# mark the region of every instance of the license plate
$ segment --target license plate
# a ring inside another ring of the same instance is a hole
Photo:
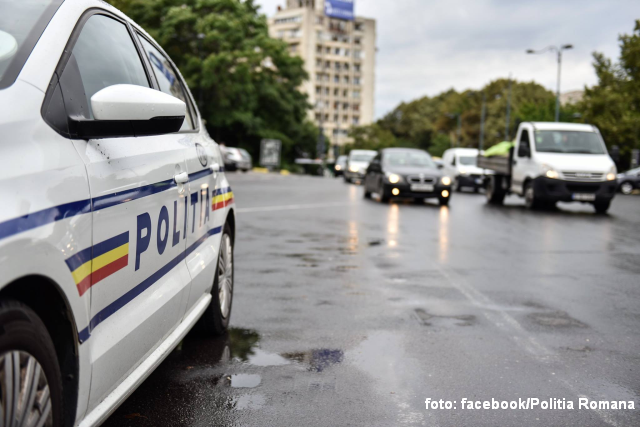
[[[580,201],[595,201],[596,197],[595,194],[574,193],[572,196],[573,200]]]
[[[434,185],[432,184],[412,184],[411,187],[411,191],[418,192],[430,192],[434,191]]]

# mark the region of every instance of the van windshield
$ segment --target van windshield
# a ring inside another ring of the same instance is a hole
[[[477,162],[477,157],[475,156],[462,156],[458,158],[461,165],[470,166],[476,166]]]
[[[27,59],[40,36],[61,2],[60,0],[0,0],[0,48],[0,90],[12,85]]]
[[[361,162],[370,162],[376,155],[376,153],[359,153],[355,154],[350,155],[350,161]]]
[[[606,154],[604,143],[600,135],[595,132],[567,131],[552,130],[537,130],[535,133],[536,152],[555,153],[586,154]]]

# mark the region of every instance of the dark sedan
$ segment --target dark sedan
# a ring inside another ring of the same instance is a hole
[[[437,198],[441,205],[448,205],[451,195],[451,179],[440,171],[435,163],[427,152],[415,149],[389,148],[383,150],[373,159],[368,168],[364,180],[364,198],[370,198],[372,193],[377,193],[382,202],[388,202],[392,197],[411,198],[420,202],[428,198]]]
[[[620,191],[624,194],[630,194],[636,189],[640,189],[640,168],[636,168],[623,173],[622,173],[617,176],[617,179],[619,186]]]

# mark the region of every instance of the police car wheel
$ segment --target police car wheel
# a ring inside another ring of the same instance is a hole
[[[234,279],[233,241],[231,228],[227,222],[224,227],[219,250],[217,267],[212,290],[212,301],[202,317],[201,322],[204,328],[209,334],[216,335],[221,335],[227,330],[231,313],[233,295]]]
[[[12,418],[15,425],[41,425],[49,427],[63,426],[63,408],[61,375],[54,345],[42,321],[29,307],[19,302],[11,300],[2,300],[0,304],[0,407],[3,415]]]

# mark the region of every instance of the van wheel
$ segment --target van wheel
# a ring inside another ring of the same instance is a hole
[[[610,200],[606,200],[608,201],[604,201],[596,202],[595,201],[594,206],[596,213],[601,214],[606,214],[610,206],[611,202]]]
[[[13,300],[0,301],[0,383],[1,387],[0,404],[3,416],[13,420],[14,425],[40,425],[57,427],[63,425],[63,408],[61,375],[54,345],[42,321],[28,306]]]
[[[211,293],[212,297],[211,303],[203,315],[200,321],[204,330],[211,335],[222,335],[228,329],[232,306],[234,283],[234,272],[233,241],[231,227],[227,222],[224,227],[218,257],[218,263]]]
[[[488,203],[495,205],[502,205],[504,201],[506,194],[502,188],[502,178],[495,176],[490,176],[488,180],[487,185],[485,191],[485,195],[487,199]]]
[[[526,183],[524,192],[525,198],[525,204],[528,209],[533,210],[537,210],[541,208],[543,204],[536,196],[532,180]]]

